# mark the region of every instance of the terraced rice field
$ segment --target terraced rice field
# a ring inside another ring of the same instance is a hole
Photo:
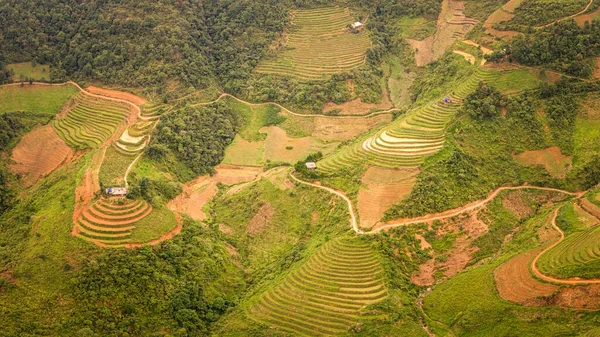
[[[443,103],[442,98],[410,112],[403,116],[387,127],[379,131],[374,135],[360,143],[345,147],[318,162],[318,167],[323,173],[331,174],[343,168],[351,167],[362,162],[366,162],[370,165],[391,168],[416,167],[420,165],[425,157],[435,153],[443,147],[445,134],[448,124],[453,120],[461,105],[463,99],[469,94],[474,91],[480,81],[489,81],[496,78],[499,74],[478,69],[475,73],[458,85],[454,91],[447,96],[451,98],[451,103]]]
[[[275,56],[266,58],[260,62],[255,71],[261,73],[296,77],[303,80],[323,80],[332,75],[356,68],[364,63],[366,51],[371,44],[368,34],[365,30],[356,34],[349,31],[347,25],[357,21],[355,18],[351,17],[348,9],[339,7],[329,7],[325,8],[292,11],[292,23],[289,29],[289,33],[286,37],[285,45]]]
[[[585,269],[586,265],[596,262],[600,259],[600,226],[596,226],[587,230],[573,234],[564,239],[560,244],[543,254],[539,259],[537,265],[540,271],[545,274],[561,277],[568,276],[566,277],[580,276],[578,275],[564,275],[571,274],[568,270],[578,270]]]
[[[127,156],[135,156],[142,152],[146,145],[150,135],[156,122],[148,121],[139,121],[129,128],[125,130],[119,139],[112,144],[118,152]]]
[[[121,123],[123,123],[130,112],[130,107],[127,105],[107,100],[103,100],[81,94],[75,97],[73,106],[67,112],[65,117],[55,119],[52,123],[52,125],[58,134],[70,147],[83,149],[88,148],[96,148],[105,143],[114,134]]]
[[[99,199],[83,213],[75,223],[78,237],[101,245],[112,246],[117,246],[131,242],[132,231],[136,228],[135,224],[149,215],[152,211],[152,206],[146,202],[141,200],[117,199]]]
[[[383,279],[381,266],[378,258],[369,245],[347,239],[329,242],[321,248],[302,266],[288,275],[281,283],[271,290],[261,295],[257,303],[248,309],[248,316],[275,329],[287,332],[297,336],[328,336],[343,333],[358,323],[363,323],[368,316],[362,315],[362,309],[368,306],[379,302],[386,298],[387,292]]]
[[[169,111],[172,107],[169,106],[165,104],[159,103],[147,103],[141,106],[141,117],[147,120],[154,120],[160,118],[161,115]]]

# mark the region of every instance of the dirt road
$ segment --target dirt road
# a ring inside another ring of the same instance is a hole
[[[560,234],[560,238],[555,242],[542,251],[536,256],[532,262],[531,267],[532,271],[536,277],[548,282],[560,284],[571,285],[579,285],[600,284],[600,279],[580,279],[576,278],[570,279],[560,279],[543,274],[537,267],[537,263],[540,257],[545,253],[555,247],[562,242],[565,238],[564,233],[556,224],[556,220],[560,207],[557,207],[554,211],[551,224],[554,229]]]

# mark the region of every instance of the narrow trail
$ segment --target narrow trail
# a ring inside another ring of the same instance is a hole
[[[587,11],[592,4],[594,0],[590,0],[586,7],[581,11],[575,14],[556,20],[548,24],[546,24],[541,26],[533,27],[536,29],[542,29],[553,25],[562,21],[570,19],[583,14]]]
[[[386,114],[391,113],[395,111],[400,111],[400,109],[396,108],[389,109],[370,113],[361,115],[341,115],[335,116],[323,114],[305,114],[294,112],[290,110],[278,103],[274,102],[253,103],[249,102],[227,93],[222,93],[218,98],[212,101],[208,102],[197,103],[190,106],[203,106],[213,104],[217,102],[226,97],[229,97],[234,99],[241,103],[252,106],[275,105],[287,113],[294,116],[303,117],[317,117],[328,118],[347,119],[366,118],[382,114]]]
[[[356,213],[353,205],[350,199],[343,193],[328,187],[304,181],[294,176],[292,171],[289,176],[295,181],[301,184],[322,189],[338,196],[345,200],[347,204],[351,218],[350,222],[353,229],[357,234],[375,234],[387,229],[426,222],[451,218],[460,214],[480,208],[484,206],[495,198],[500,192],[510,190],[517,190],[530,189],[555,192],[573,196],[580,198],[586,192],[578,192],[576,193],[553,188],[526,185],[513,187],[502,187],[498,188],[489,194],[487,198],[482,200],[471,203],[462,207],[437,214],[431,214],[415,218],[403,219],[392,223],[388,223],[381,225],[376,224],[372,230],[368,231],[363,231],[358,224]]]
[[[554,211],[551,223],[552,227],[560,234],[560,238],[555,242],[542,251],[536,256],[532,262],[531,267],[533,274],[537,277],[545,281],[552,283],[562,284],[569,285],[579,285],[600,284],[600,279],[581,279],[577,278],[567,279],[561,279],[550,276],[544,274],[538,269],[537,264],[538,260],[542,255],[558,245],[562,242],[565,238],[564,232],[556,225],[556,220],[560,207],[557,207]]]
[[[327,191],[340,197],[346,201],[349,211],[351,218],[350,222],[353,229],[356,233],[361,234],[367,234],[359,228],[355,211],[351,200],[343,193],[327,187],[316,184],[303,181],[293,175],[294,171],[290,171],[290,176],[293,180],[301,184],[318,188]]]

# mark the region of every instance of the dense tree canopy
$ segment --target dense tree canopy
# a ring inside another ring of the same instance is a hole
[[[582,29],[572,20],[562,22],[544,30],[539,31],[532,35],[528,36],[521,35],[512,40],[512,57],[520,63],[532,66],[548,65],[553,68],[571,75],[582,77],[588,77],[592,74],[594,66],[585,60],[589,58],[600,54],[600,21],[595,20],[590,23],[586,23]]]
[[[177,112],[163,117],[156,131],[156,135],[149,150],[155,158],[161,156],[161,149],[168,149],[174,153],[198,175],[211,172],[212,168],[220,163],[223,159],[225,148],[232,142],[238,127],[238,117],[228,106],[222,103],[217,103],[204,107],[187,107]]]

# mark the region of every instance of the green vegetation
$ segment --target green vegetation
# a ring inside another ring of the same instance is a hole
[[[543,306],[534,307],[511,303],[500,298],[494,282],[494,270],[501,264],[518,253],[535,247],[538,243],[537,231],[551,213],[551,209],[543,208],[527,221],[521,223],[510,240],[502,245],[501,250],[485,264],[476,266],[436,286],[432,292],[425,297],[423,307],[426,314],[433,320],[437,320],[452,329],[456,336],[571,336],[591,329],[597,325],[597,313],[589,311],[565,310],[559,307]],[[488,222],[492,228],[498,227],[493,220]]]
[[[107,147],[103,162],[99,172],[100,185],[103,187],[116,187],[125,186],[125,174],[128,168],[136,157],[135,155],[127,155],[120,153],[114,145]]]
[[[21,63],[10,64],[6,65],[7,70],[9,70],[12,78],[16,81],[26,81],[32,79],[38,81],[46,81],[50,80],[50,70],[49,66],[45,65],[34,64],[31,62],[25,62]]]
[[[66,116],[58,118],[53,121],[52,125],[59,136],[70,146],[76,149],[95,148],[100,146],[110,139],[129,114],[130,107],[127,105],[107,100],[94,98],[80,93],[74,100],[73,106],[68,109]]]
[[[397,26],[401,31],[401,36],[405,38],[410,39],[422,40],[427,37],[431,36],[435,33],[436,25],[436,20],[429,20],[424,17],[404,17],[398,21]]]
[[[358,20],[351,17],[347,8],[333,7],[326,7],[317,9],[295,11],[289,31],[289,36],[285,37],[285,42],[272,51],[273,55],[267,57],[261,61],[256,69],[257,72],[262,73],[297,77],[303,80],[319,80],[333,74],[340,73],[357,67],[365,62],[366,52],[370,45],[368,33],[363,31],[354,33],[350,31],[347,26]]]
[[[364,307],[378,303],[385,299],[387,292],[382,277],[382,269],[378,258],[368,244],[337,240],[327,244],[317,251],[308,261],[295,271],[287,275],[280,284],[271,290],[262,294],[256,304],[248,309],[253,319],[294,334],[310,336],[316,333],[323,335],[337,335],[358,326],[367,317],[360,317]],[[374,313],[368,313],[372,317]]]
[[[514,10],[515,16],[504,26],[508,29],[524,30],[525,27],[538,26],[548,24],[558,19],[560,19],[582,11],[590,1],[588,0],[525,0]]]
[[[69,99],[73,97],[78,93],[78,89],[71,85],[50,86],[34,85],[26,84],[22,86],[17,85],[13,86],[6,86],[0,87],[0,113],[13,112],[18,112],[22,111],[35,114],[42,114],[49,117],[57,114]]]
[[[599,55],[600,25],[596,20],[583,28],[579,27],[572,19],[539,31],[531,35],[521,35],[512,40],[511,49],[511,57],[518,62],[530,66],[548,66],[558,71],[579,77],[589,77],[593,73],[594,65],[584,60]]]
[[[199,175],[210,172],[212,168],[222,161],[225,149],[233,140],[239,124],[237,117],[233,111],[225,103],[216,103],[205,107],[187,107],[164,116],[156,129],[149,151],[154,160],[163,161],[168,158],[167,152],[172,152],[195,173]]]
[[[490,81],[490,84],[495,87],[503,93],[508,94],[513,94],[519,92],[535,89],[539,87],[543,82],[533,74],[531,70],[524,68],[516,70],[502,71],[498,77]]]
[[[585,279],[596,279],[600,277],[599,267],[600,265],[600,246],[599,242],[600,234],[600,227],[596,226],[589,229],[571,234],[563,241],[555,247],[543,254],[538,261],[538,267],[542,273],[560,278],[566,278],[577,277]],[[583,226],[576,221],[574,226],[581,227]]]

